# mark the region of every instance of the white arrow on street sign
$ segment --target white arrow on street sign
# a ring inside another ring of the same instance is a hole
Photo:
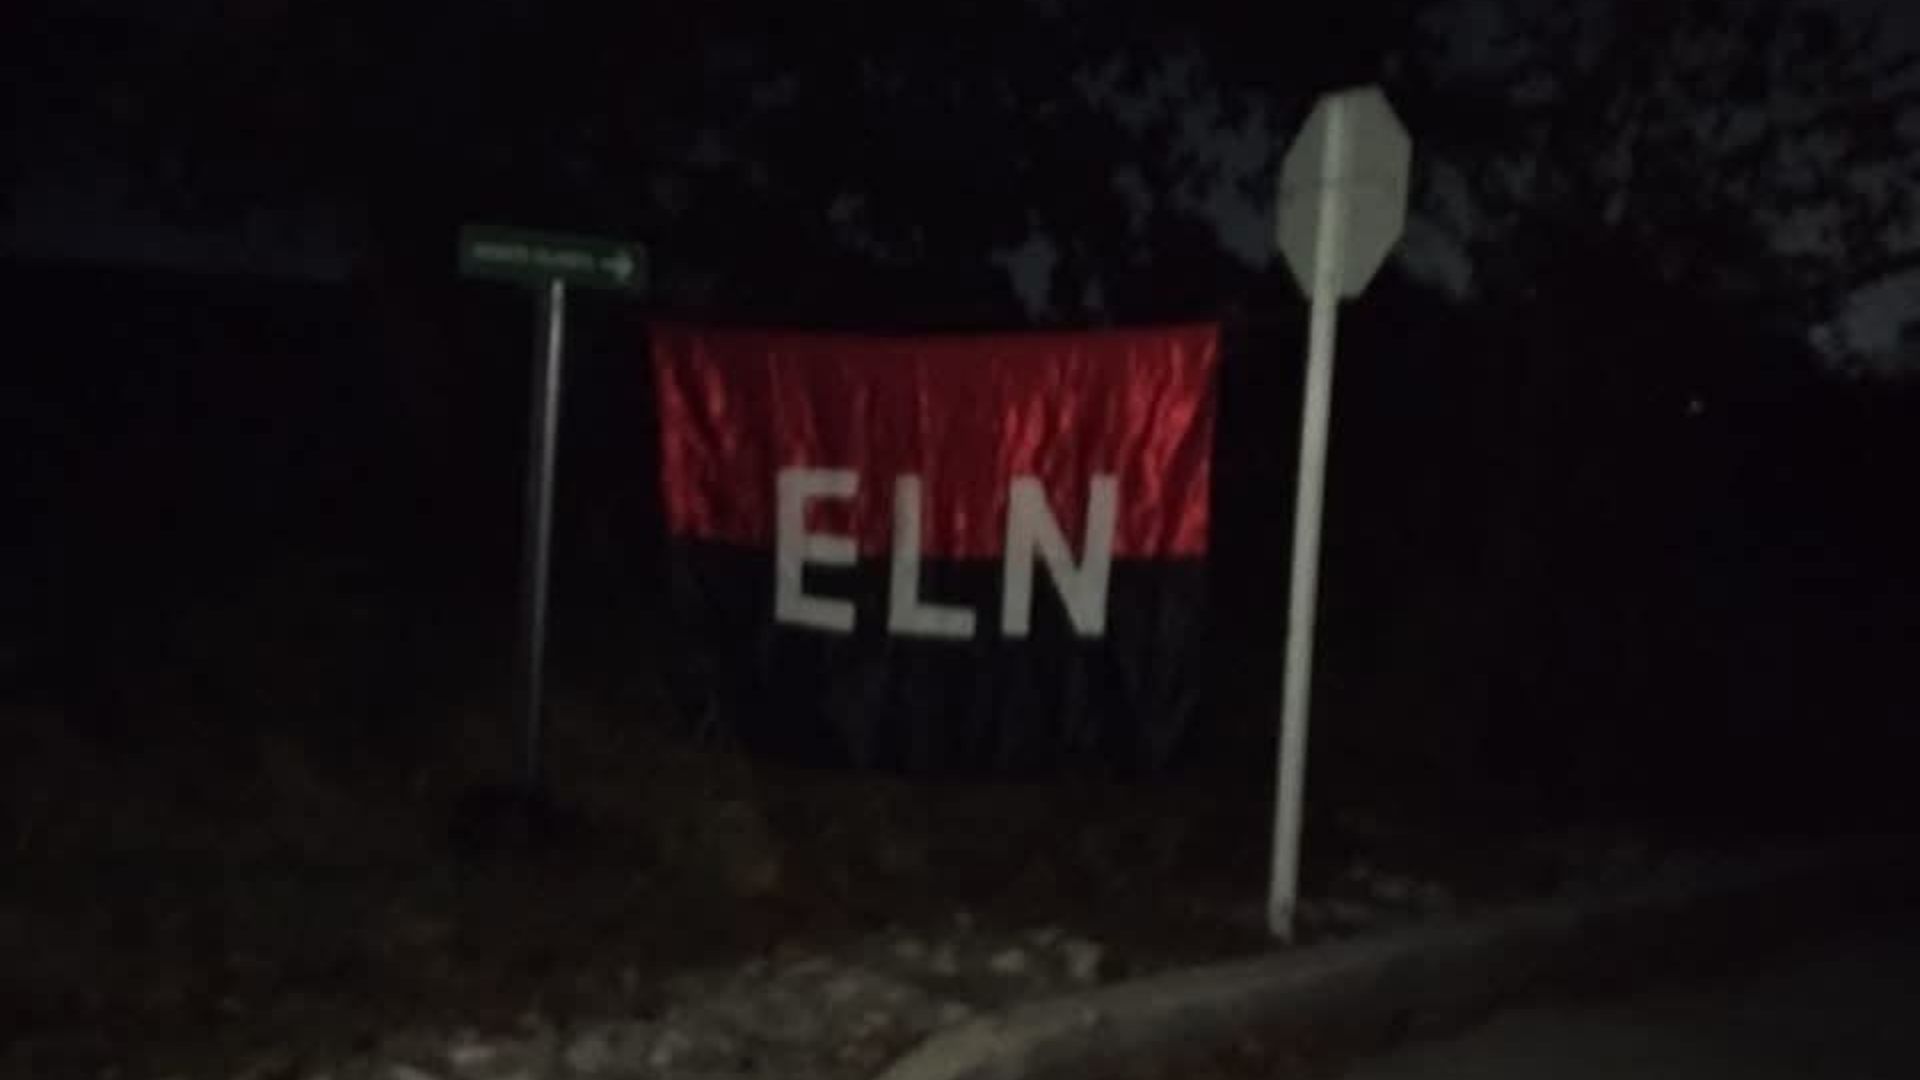
[[[601,267],[608,272],[617,283],[624,286],[631,281],[635,266],[635,261],[627,251],[622,250],[613,256],[601,259]]]
[[[1331,254],[1337,265],[1331,271],[1343,298],[1359,296],[1404,230],[1412,141],[1382,91],[1374,86],[1328,94],[1319,100],[1283,161],[1277,219],[1279,247],[1304,292],[1313,295],[1322,221],[1332,214],[1341,220],[1327,223],[1341,235]]]
[[[1404,229],[1412,142],[1377,86],[1326,94],[1316,105],[1283,162],[1276,216],[1278,245],[1298,282],[1311,299],[1307,370],[1304,388],[1294,526],[1268,914],[1269,930],[1282,939],[1292,938],[1296,905],[1321,530],[1337,310],[1340,299],[1360,294]]]

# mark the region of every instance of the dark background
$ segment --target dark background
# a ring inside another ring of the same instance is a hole
[[[1877,816],[1896,808],[1912,749],[1915,525],[1907,494],[1920,426],[1905,305],[1883,301],[1867,321],[1880,346],[1814,336],[1860,289],[1911,268],[1911,185],[1868,182],[1913,162],[1911,69],[1865,5],[1550,6],[1345,4],[1336,17],[1225,5],[1035,3],[976,7],[625,5],[619,13],[507,3],[340,6],[292,2],[161,17],[111,5],[16,5],[2,35],[17,120],[6,143],[15,239],[4,267],[7,685],[91,740],[212,746],[280,722],[386,761],[430,759],[445,736],[429,703],[501,694],[513,615],[532,303],[512,288],[453,279],[454,228],[474,219],[628,237],[648,245],[656,277],[643,299],[580,295],[573,310],[559,505],[555,663],[562,685],[654,680],[665,628],[645,352],[647,317],[915,332],[1219,318],[1225,328],[1211,604],[1214,671],[1189,750],[1252,762],[1274,724],[1304,306],[1278,262],[1237,252],[1219,214],[1181,192],[1236,192],[1256,233],[1279,150],[1317,92],[1353,81],[1382,80],[1416,134],[1416,220],[1472,273],[1396,263],[1344,314],[1335,413],[1318,729],[1328,786],[1558,815]],[[166,239],[315,206],[338,266],[262,240],[231,266]],[[128,233],[117,258],[57,259],[47,238],[101,232],[47,192],[113,186],[138,218],[176,231]],[[1057,255],[1037,301],[996,260],[1036,237]],[[1784,251],[1793,214],[1826,222],[1816,243]],[[1255,132],[1235,171],[1205,151]],[[1144,198],[1111,176],[1131,166]]]
[[[1333,5],[1047,0],[983,4],[632,3],[18,0],[0,6],[0,1033],[0,1075],[196,1074],[255,1050],[331,1062],[394,1031],[638,1012],[676,972],[978,914],[981,927],[1063,926],[1106,942],[1122,963],[1188,963],[1270,947],[1263,921],[1306,304],[1269,243],[1278,162],[1318,93],[1378,81],[1414,137],[1413,203],[1402,247],[1340,321],[1302,891],[1324,913],[1383,866],[1470,908],[1576,887],[1614,851],[1669,852],[1840,832],[1911,833],[1920,610],[1920,350],[1920,86],[1913,15],[1860,0],[1636,3],[1350,0]],[[1198,702],[1182,739],[1124,778],[1090,756],[1035,778],[797,767],[713,730],[670,598],[656,483],[646,324],[648,320],[912,333],[1218,321],[1224,342]],[[526,290],[456,278],[456,230],[469,221],[623,238],[646,246],[652,273],[639,296],[576,291],[569,309],[547,733],[553,802],[531,823],[499,791],[514,776],[513,651],[534,307]]]
[[[1434,782],[1438,766],[1461,798],[1488,779],[1594,808],[1653,794],[1794,815],[1828,801],[1897,803],[1909,744],[1916,529],[1901,496],[1920,433],[1920,402],[1907,384],[1834,379],[1785,345],[1716,325],[1690,343],[1650,312],[1624,317],[1657,341],[1570,334],[1552,341],[1555,362],[1578,366],[1543,386],[1526,382],[1524,345],[1390,276],[1345,318],[1330,483],[1319,739],[1369,781]],[[359,695],[346,711],[405,728],[449,653],[504,658],[514,614],[531,302],[509,287],[474,285],[448,307],[461,377],[423,388],[352,288],[69,266],[13,268],[16,355],[40,361],[12,374],[10,503],[9,626],[16,688],[60,703],[85,730],[139,740],[167,737],[142,715],[152,669],[174,663],[193,612],[242,605],[251,591],[284,585],[299,639],[352,676],[296,689],[307,696]],[[642,317],[619,299],[578,299],[570,344],[558,521],[556,664],[564,676],[642,677],[660,662],[646,643],[667,615]],[[1210,607],[1219,660],[1215,702],[1195,723],[1198,743],[1255,737],[1270,726],[1282,632],[1301,319],[1230,321],[1223,369]],[[213,680],[245,680],[216,660]]]

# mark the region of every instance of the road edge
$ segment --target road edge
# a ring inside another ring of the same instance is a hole
[[[1874,839],[1697,865],[1612,894],[1522,904],[1473,918],[1458,918],[1376,935],[1170,972],[1015,1007],[935,1033],[894,1062],[876,1080],[1022,1080],[1072,1074],[1130,1060],[1169,1058],[1228,1042],[1247,1029],[1296,1035],[1316,1045],[1368,1048],[1462,1027],[1521,992],[1558,984],[1583,990],[1647,978],[1788,943],[1804,920],[1839,911],[1855,917],[1914,895],[1917,863],[1902,841]]]

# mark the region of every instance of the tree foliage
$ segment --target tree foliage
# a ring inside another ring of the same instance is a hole
[[[1483,288],[1496,294],[1526,294],[1594,257],[1659,288],[1732,300],[1792,331],[1830,322],[1857,289],[1920,266],[1920,197],[1910,179],[1920,173],[1920,56],[1894,45],[1882,16],[1799,0],[1565,6],[1525,0],[1474,6],[1489,22],[1476,33],[1461,33],[1462,7],[1432,19],[1419,77],[1438,91],[1411,98],[1429,160],[1427,209],[1469,249]]]
[[[481,0],[457,6],[287,1],[230,12],[139,16],[102,6],[39,6],[21,50],[61,57],[76,116],[139,177],[138,188],[176,214],[225,213],[254,204],[317,203],[345,211],[383,265],[443,269],[451,227],[473,217],[623,233],[653,244],[667,304],[771,317],[838,318],[861,306],[942,322],[1014,318],[1004,267],[1022,251],[1043,246],[1051,313],[1075,320],[1207,311],[1247,256],[1224,251],[1212,221],[1222,201],[1266,202],[1274,138],[1327,82],[1371,76],[1398,0],[1352,3],[1338,20],[1318,12],[1250,20],[1241,5],[1015,0],[987,5],[850,3],[810,9],[754,1],[700,5],[535,6],[514,0]],[[1228,137],[1253,148],[1225,169],[1208,143]]]

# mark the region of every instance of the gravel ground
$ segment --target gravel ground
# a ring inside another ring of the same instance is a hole
[[[432,1023],[363,1024],[353,1049],[325,1040],[298,1039],[275,1045],[265,1024],[218,1054],[202,1054],[192,1067],[130,1073],[118,1065],[97,1065],[95,1076],[165,1076],[174,1080],[622,1080],[675,1077],[847,1080],[871,1075],[929,1034],[989,1011],[1187,962],[1179,951],[1104,941],[1064,924],[1012,927],[957,910],[937,921],[847,937],[828,948],[812,949],[786,944],[738,962],[700,967],[655,979],[629,966],[606,987],[580,994],[566,1008],[539,1005],[481,1023],[482,1012]],[[1336,895],[1308,900],[1302,917],[1319,937],[1347,936],[1457,912],[1462,904],[1442,883],[1386,872],[1358,859],[1335,878]],[[1137,1075],[1252,1076],[1307,1063],[1312,1048],[1250,1039],[1174,1071]],[[1567,846],[1568,861],[1587,870],[1570,880],[1593,884],[1654,865],[1643,852],[1630,868],[1621,850],[1586,851]],[[25,1041],[3,1060],[15,1076],[42,1076],[60,1064],[57,1045]],[[244,1032],[255,1006],[235,1001],[226,1022]]]
[[[475,712],[432,740],[416,768],[400,758],[330,757],[269,726],[235,746],[185,713],[154,712],[183,737],[117,755],[95,752],[52,719],[16,714],[5,807],[12,872],[0,878],[0,1077],[299,1079],[303,1077],[857,1076],[939,1027],[980,1011],[1097,982],[1267,949],[1261,914],[1269,794],[1262,769],[1190,774],[1151,784],[1084,778],[1022,784],[931,783],[780,768],[653,732],[622,706],[561,702],[552,721],[552,767],[566,782],[567,816],[528,853],[448,841],[464,785],[511,759],[510,728],[497,713]],[[1666,857],[1625,832],[1540,836],[1494,821],[1441,820],[1352,803],[1314,817],[1300,924],[1308,942],[1636,876]]]

